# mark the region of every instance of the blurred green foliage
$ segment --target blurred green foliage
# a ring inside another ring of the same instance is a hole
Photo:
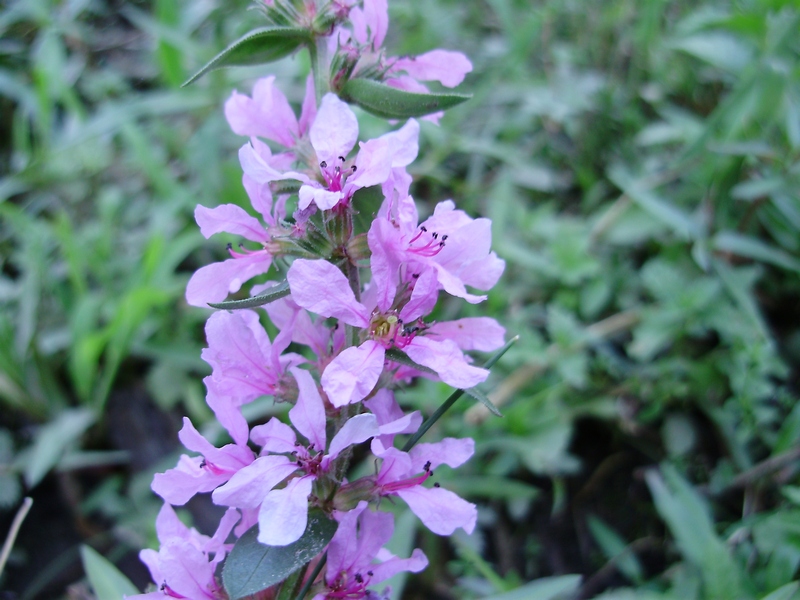
[[[452,196],[461,208],[493,219],[494,247],[507,262],[506,274],[486,304],[466,308],[468,316],[493,315],[522,339],[503,359],[485,390],[505,415],[498,419],[467,400],[431,434],[475,436],[478,456],[455,478],[443,470],[437,476],[481,505],[481,533],[447,545],[422,531],[417,539],[433,563],[407,590],[407,597],[430,597],[429,590],[455,598],[681,598],[798,598],[797,570],[800,563],[800,409],[797,405],[800,337],[800,6],[789,0],[714,1],[391,0],[390,52],[416,54],[438,47],[465,51],[476,67],[462,88],[475,98],[448,112],[439,128],[423,123],[420,159],[413,165],[415,198],[432,204]],[[108,440],[110,395],[143,384],[157,405],[207,422],[201,379],[204,311],[187,307],[182,292],[192,270],[222,255],[225,239],[204,242],[191,218],[195,204],[245,203],[236,156],[237,140],[224,123],[221,106],[234,87],[247,92],[257,76],[275,72],[291,101],[299,103],[308,59],[299,55],[266,67],[215,71],[184,90],[179,84],[232,40],[259,24],[246,2],[16,0],[0,7],[0,170],[0,510],[43,479],[53,466],[66,473],[106,469],[75,510],[84,517],[115,523],[106,536],[120,547],[151,546],[155,502],[148,495],[150,471],[132,477]],[[424,382],[399,396],[409,405],[430,413],[449,393],[444,385]],[[360,112],[363,138],[383,131],[383,122]],[[456,303],[441,302],[440,318],[455,317]]]

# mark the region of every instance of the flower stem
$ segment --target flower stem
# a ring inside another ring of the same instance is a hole
[[[422,424],[417,432],[407,441],[402,450],[407,453],[433,425],[442,417],[445,412],[451,408],[460,397],[464,394],[464,390],[460,389],[454,391],[442,405]],[[516,336],[509,340],[506,344],[484,363],[483,367],[487,369],[492,367],[510,348],[520,337]]]

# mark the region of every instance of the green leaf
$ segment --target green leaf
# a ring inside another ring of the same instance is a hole
[[[118,600],[126,596],[138,595],[139,591],[127,577],[123,574],[110,562],[90,547],[86,545],[81,545],[80,552],[84,570],[86,573],[97,600]]]
[[[35,442],[26,462],[24,470],[24,479],[28,488],[35,486],[61,459],[67,447],[77,440],[95,420],[95,415],[90,409],[70,409],[63,412],[55,419],[46,425],[42,426],[37,433]]]
[[[330,541],[338,528],[336,522],[329,519],[319,510],[313,510],[309,512],[307,527],[301,538],[295,542],[286,546],[268,546],[257,542],[258,526],[251,527],[237,542],[225,562],[223,569],[223,580],[224,586],[231,600],[239,600],[279,583],[319,554]]]
[[[800,260],[787,253],[756,238],[731,231],[722,231],[715,236],[713,242],[716,250],[733,253],[739,256],[768,263],[791,271],[800,272]]]
[[[409,92],[388,86],[373,80],[357,78],[348,81],[343,88],[341,94],[344,99],[357,105],[371,113],[382,118],[396,119],[422,116],[448,109],[470,99],[472,95],[456,94],[426,94]]]
[[[403,352],[395,348],[386,349],[385,355],[386,359],[390,360],[426,373],[435,374],[435,371],[429,368],[419,364],[414,361]]]
[[[706,596],[709,600],[752,597],[747,593],[742,569],[735,563],[724,542],[717,536],[708,506],[691,485],[680,476],[674,468],[668,465],[663,465],[660,473],[654,469],[646,472],[645,477],[657,509],[671,531],[684,558],[698,568],[702,574]]]
[[[562,576],[542,578],[534,581],[514,590],[497,595],[493,595],[483,600],[553,600],[570,597],[577,591],[581,581],[581,575],[565,575]]]
[[[258,296],[241,300],[236,300],[217,303],[209,303],[209,306],[214,308],[231,310],[236,309],[243,309],[261,306],[272,302],[289,295],[290,291],[288,280],[281,283],[268,289],[268,291]]]
[[[251,31],[235,41],[218,54],[184,83],[182,87],[187,86],[209,71],[220,68],[234,66],[245,66],[263,64],[277,60],[291,53],[305,42],[310,41],[309,33],[305,29],[286,27],[265,27]]]
[[[793,581],[781,587],[769,594],[763,597],[761,600],[792,600],[800,587],[800,583]]]
[[[499,409],[492,402],[487,395],[474,386],[473,388],[464,389],[464,392],[471,397],[477,400],[482,404],[493,414],[498,417],[502,417],[503,416]]]

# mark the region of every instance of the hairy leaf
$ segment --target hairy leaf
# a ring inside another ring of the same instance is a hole
[[[272,302],[289,295],[290,291],[288,282],[286,281],[268,289],[268,291],[261,295],[246,299],[227,301],[219,303],[209,303],[210,307],[229,310],[251,308],[261,306]]]
[[[373,80],[356,78],[348,81],[342,90],[342,96],[345,100],[356,104],[374,115],[385,118],[406,118],[422,116],[451,108],[471,98],[471,95],[457,94],[426,94],[409,92],[388,86]]]
[[[251,31],[232,43],[218,54],[184,83],[182,87],[187,86],[209,71],[220,68],[234,66],[246,66],[262,64],[275,61],[289,54],[299,47],[302,43],[309,40],[308,32],[304,29],[287,27],[265,27]]]

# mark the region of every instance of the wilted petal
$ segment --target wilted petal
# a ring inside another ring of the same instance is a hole
[[[418,518],[433,532],[439,535],[450,536],[459,526],[468,534],[474,530],[477,517],[477,509],[475,505],[464,500],[454,493],[443,488],[416,486],[398,491],[397,495],[403,499]]]
[[[362,328],[368,325],[369,313],[365,307],[357,301],[344,274],[329,262],[321,260],[296,259],[287,274],[293,300],[301,307],[324,317],[334,317],[348,324]]]
[[[377,383],[384,367],[385,349],[372,340],[368,340],[358,347],[351,347],[344,350],[329,363],[322,375],[321,380],[322,386],[332,404],[337,408],[347,404],[360,401],[368,395]]]
[[[265,499],[259,512],[259,529],[258,542],[272,546],[284,546],[299,540],[307,526],[308,508],[308,497],[311,493],[314,477],[293,478],[285,488],[271,491]]]

